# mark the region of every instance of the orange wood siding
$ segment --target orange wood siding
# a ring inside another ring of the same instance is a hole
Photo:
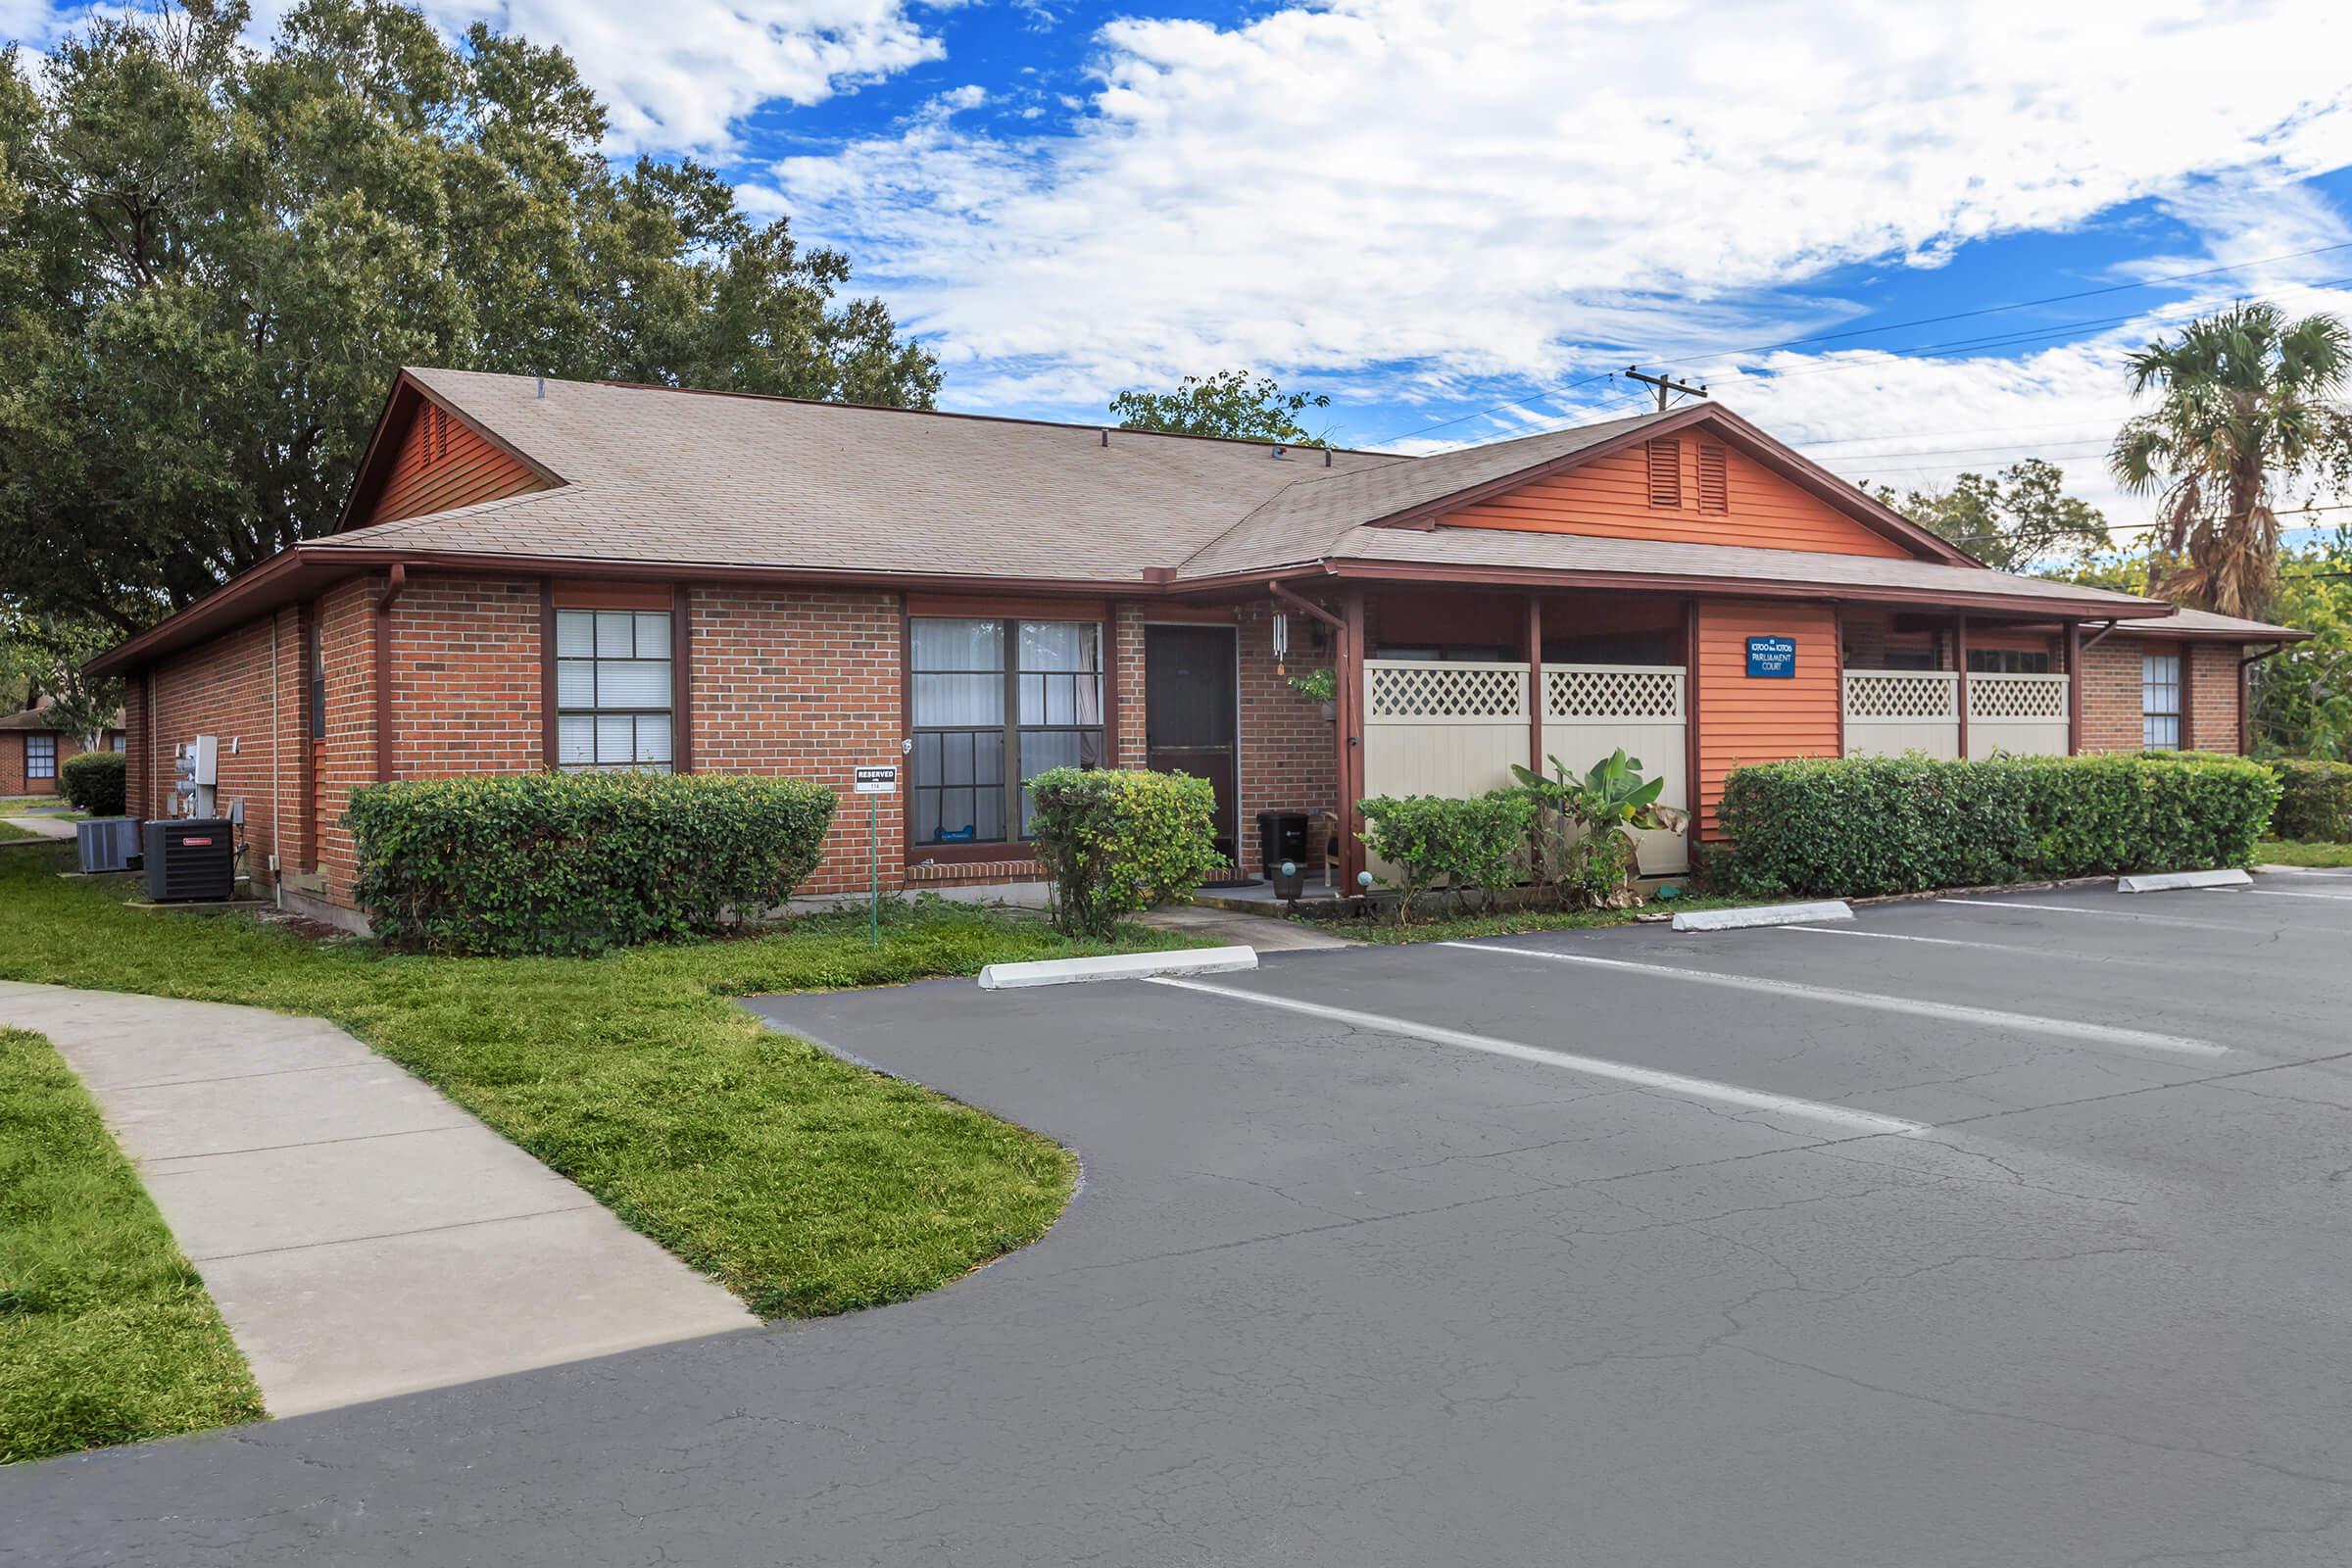
[[[1677,439],[1680,507],[1652,507],[1648,448],[1639,445],[1445,515],[1443,524],[1906,559],[1912,553],[1735,450],[1726,449],[1720,481],[1710,466],[1702,481],[1700,449],[1716,445],[1686,433]]]
[[[543,489],[545,483],[532,468],[501,450],[431,402],[420,400],[381,491],[364,523],[381,523]]]
[[[1827,608],[1729,601],[1701,603],[1698,615],[1698,721],[1700,828],[1702,839],[1721,838],[1715,815],[1727,774],[1736,766],[1808,756],[1838,756],[1840,701],[1834,612]],[[1747,677],[1746,638],[1757,635],[1785,635],[1795,642],[1795,674],[1788,679]]]

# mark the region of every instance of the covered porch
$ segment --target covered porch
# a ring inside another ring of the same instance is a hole
[[[1552,760],[1580,772],[1620,748],[1665,784],[1660,801],[1684,814],[1681,830],[1641,834],[1644,875],[1687,874],[1692,839],[1718,836],[1712,814],[1725,776],[1738,765],[1793,757],[2066,755],[2081,749],[2077,670],[2086,633],[2080,622],[1933,613],[1902,606],[1608,590],[1509,591],[1464,586],[1370,584],[1313,598],[1273,583],[1274,614],[1292,621],[1296,648],[1312,628],[1335,666],[1334,776],[1340,783],[1326,817],[1346,824],[1326,883],[1345,892],[1366,865],[1356,800],[1387,795],[1472,796],[1512,783],[1514,763],[1551,773]]]

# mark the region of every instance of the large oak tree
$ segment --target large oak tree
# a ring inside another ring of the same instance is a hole
[[[783,221],[756,227],[714,172],[692,162],[613,164],[602,153],[606,115],[565,55],[477,25],[454,45],[417,14],[383,0],[312,0],[291,12],[267,50],[244,43],[245,7],[197,1],[154,15],[94,18],[48,60],[38,92],[14,50],[0,55],[0,594],[42,614],[133,631],[332,519],[396,368],[406,363],[656,382],[928,408],[940,381],[935,359],[904,336],[879,300],[841,298],[850,266],[838,251],[800,248]]]

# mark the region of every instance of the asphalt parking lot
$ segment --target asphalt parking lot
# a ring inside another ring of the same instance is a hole
[[[1870,906],[1850,925],[1678,937],[1657,927],[1277,957],[1253,974],[984,994],[966,982],[760,1002],[776,1024],[1042,1129],[1082,1152],[1082,1197],[1045,1242],[924,1300],[837,1320],[671,1346],[270,1425],[0,1473],[0,1561],[19,1563],[842,1564],[1854,1565],[2338,1564],[2352,1559],[2352,875],[2264,876],[2255,890],[2132,897],[2087,890]]]

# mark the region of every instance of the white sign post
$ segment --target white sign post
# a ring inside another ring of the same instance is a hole
[[[853,793],[869,797],[869,945],[878,951],[879,941],[878,810],[880,796],[898,794],[899,766],[893,765],[858,766],[854,768]]]

